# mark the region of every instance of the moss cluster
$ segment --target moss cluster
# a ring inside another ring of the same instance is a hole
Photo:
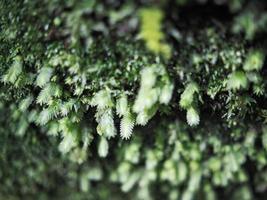
[[[0,199],[115,199],[138,199],[147,200],[158,199],[183,200],[204,199],[211,200],[230,199],[259,200],[267,198],[267,74],[266,67],[267,41],[265,37],[267,30],[267,3],[259,0],[252,1],[240,0],[216,0],[210,1],[196,0],[126,1],[106,0],[102,1],[94,0],[38,0],[34,1],[20,0],[9,1],[4,0],[0,1],[0,110],[2,114],[0,118]]]

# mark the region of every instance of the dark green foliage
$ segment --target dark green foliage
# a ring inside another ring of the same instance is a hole
[[[206,1],[196,0],[127,1],[123,2],[112,0],[103,1],[91,0],[59,0],[13,1],[1,0],[0,5],[0,115],[0,199],[117,199],[159,199],[182,200],[205,199],[209,200],[222,199],[242,199],[246,200],[265,199],[267,191],[267,85],[266,57],[267,5],[265,1],[225,0]]]

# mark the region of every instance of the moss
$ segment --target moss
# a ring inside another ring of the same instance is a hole
[[[168,1],[86,1],[37,0],[33,1],[0,1],[0,74],[1,78],[0,93],[0,110],[2,114],[0,118],[0,177],[1,181],[0,198],[9,199],[148,199],[180,199],[184,200],[197,199],[264,199],[267,187],[266,132],[266,51],[266,3],[262,1],[235,0],[231,1],[211,1],[207,2],[198,0]]]

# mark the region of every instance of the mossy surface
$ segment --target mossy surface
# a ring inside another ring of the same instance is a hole
[[[267,31],[267,5],[265,1],[225,0],[206,1],[198,0],[124,1],[107,0],[103,1],[91,0],[59,0],[13,1],[1,0],[0,5],[0,110],[2,114],[0,118],[0,199],[88,199],[92,200],[121,199],[148,200],[157,199],[184,200],[203,199],[212,200],[229,199],[260,200],[266,198],[267,188],[267,76],[266,65],[267,41],[265,36]]]

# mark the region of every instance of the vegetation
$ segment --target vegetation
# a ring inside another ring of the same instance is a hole
[[[252,1],[244,0],[175,0],[118,1],[114,0],[34,0],[1,0],[0,5],[0,114],[0,199],[70,199],[109,200],[129,199],[152,200],[156,199],[185,200],[218,200],[222,199],[239,200],[257,200],[266,199],[267,187],[267,40],[265,36],[267,31],[267,2],[259,0]]]

